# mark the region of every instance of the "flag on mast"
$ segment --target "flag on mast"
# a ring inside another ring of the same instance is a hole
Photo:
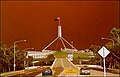
[[[59,17],[58,17],[54,20],[57,21],[61,18]]]

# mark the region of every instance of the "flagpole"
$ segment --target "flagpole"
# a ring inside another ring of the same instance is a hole
[[[59,27],[60,25],[60,17],[58,17],[59,21]]]
[[[56,40],[54,40],[49,44],[41,51],[44,51],[45,50],[57,40],[60,38],[61,41],[65,49],[66,49],[66,47],[64,43],[64,41],[74,49],[77,50],[77,49],[72,46],[68,41],[67,43],[67,39],[66,41],[62,36],[62,26],[60,24],[60,17],[58,17],[53,20],[58,21],[58,37],[54,39]]]

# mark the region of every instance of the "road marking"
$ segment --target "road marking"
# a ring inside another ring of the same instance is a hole
[[[63,61],[61,57],[60,61],[61,59],[61,63],[64,70],[64,68]],[[58,74],[58,77],[62,75],[63,74],[63,70],[60,74],[59,76]]]
[[[57,58],[55,58],[55,60],[50,68],[53,69],[54,64],[55,65]]]
[[[68,61],[69,61],[70,65],[74,67],[75,69],[79,70],[74,64],[66,58],[67,60]]]
[[[29,73],[25,73],[27,74],[34,73],[32,72],[27,72]]]
[[[18,75],[16,74],[12,74],[10,75],[5,75],[7,76],[4,75],[3,77],[13,76],[14,75]]]
[[[58,74],[58,77],[62,76],[63,72],[63,70],[60,74],[59,76]]]
[[[42,73],[39,74],[34,77],[41,77],[42,75]]]
[[[64,69],[63,61],[61,57],[62,68],[63,67]]]

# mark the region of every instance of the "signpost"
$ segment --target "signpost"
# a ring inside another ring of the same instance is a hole
[[[66,69],[63,71],[65,75],[74,75],[78,73],[78,71],[74,69]]]
[[[73,61],[73,54],[68,54],[68,59],[69,61]]]
[[[106,70],[105,67],[106,69],[105,64],[105,57],[111,52],[108,50],[103,46],[98,52],[103,58],[104,66],[104,77],[106,77]]]

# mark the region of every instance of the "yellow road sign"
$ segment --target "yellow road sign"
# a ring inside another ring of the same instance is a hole
[[[62,72],[64,72],[64,74],[77,74],[78,72],[78,70],[72,69],[66,69]]]

